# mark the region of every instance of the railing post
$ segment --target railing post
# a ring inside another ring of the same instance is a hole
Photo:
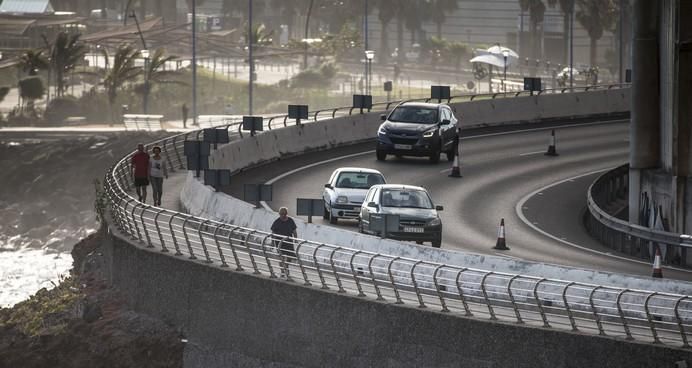
[[[632,340],[633,338],[630,331],[621,303],[621,299],[623,295],[629,291],[628,289],[622,289],[618,294],[616,298],[616,304],[623,326],[624,330],[626,334],[626,339],[628,340]]]
[[[142,209],[139,215],[140,220],[142,224],[143,232],[144,232],[147,244],[147,248],[152,248],[154,247],[151,241],[148,230],[147,229],[146,223],[144,220],[144,214],[149,206],[145,204],[142,204]]]
[[[195,255],[194,254],[193,249],[191,243],[187,234],[186,227],[188,220],[194,217],[195,216],[190,215],[184,219],[182,226],[182,230],[187,247],[190,255],[189,258],[193,260],[197,259]]]
[[[485,286],[485,282],[488,276],[489,276],[495,273],[491,271],[491,272],[486,273],[483,277],[481,281],[481,287],[488,310],[490,315],[490,319],[493,320],[497,320],[497,317],[496,317],[493,309]]]
[[[679,306],[682,301],[691,297],[689,296],[682,296],[677,300],[675,304],[674,311],[681,336],[683,343],[683,348],[690,348],[690,345],[688,341],[687,334],[686,332],[679,313]]]
[[[310,286],[312,285],[309,279],[306,271],[300,256],[300,247],[304,244],[308,242],[304,240],[304,241],[299,242],[296,247],[296,258],[304,280],[304,285],[306,286]]]
[[[134,239],[141,241],[142,239],[138,224],[137,225],[137,220],[135,216],[135,211],[139,205],[139,202],[135,201],[134,200],[134,204],[132,207],[131,213],[130,213],[132,221],[135,227],[136,233],[137,236]]]
[[[340,247],[335,247],[332,251],[329,258],[333,273],[334,273],[335,280],[337,284],[339,293],[344,293],[346,292],[342,286],[342,284],[334,263],[333,257],[336,251],[337,251],[343,248]]]
[[[236,264],[236,271],[242,271],[244,270],[242,266],[234,246],[233,243],[233,238],[234,232],[240,228],[241,227],[237,226],[231,230],[228,237],[229,244],[234,260]]]
[[[209,220],[205,219],[204,221],[200,222],[200,223],[197,230],[201,245],[206,259],[205,263],[212,263],[212,261],[210,257],[205,243],[204,240],[201,229]]]
[[[379,254],[376,254],[372,255],[368,262],[368,268],[374,288],[377,296],[377,300],[381,301],[385,300],[382,296],[375,277],[374,273],[372,269],[372,263],[375,258],[381,255]]]
[[[213,233],[213,238],[219,254],[219,257],[221,261],[221,267],[225,268],[229,265],[226,263],[224,255],[217,235],[219,230],[223,225],[219,224],[217,224]]]
[[[267,239],[272,237],[272,234],[267,234],[262,240],[261,244],[261,248],[262,252],[267,264],[270,275],[269,277],[271,278],[275,278],[277,277],[274,272],[270,260],[266,251],[265,244],[265,243]],[[288,268],[287,264],[285,268]],[[285,237],[284,239],[288,238],[289,237]],[[278,256],[282,257],[281,255]]]
[[[569,282],[564,288],[562,294],[563,303],[564,303],[568,316],[573,331],[578,331],[578,326],[577,328],[576,322],[568,302],[566,294],[569,287],[576,284],[576,282]]]
[[[262,274],[259,270],[255,260],[252,254],[252,251],[249,244],[249,240],[253,235],[253,234],[257,232],[256,230],[251,230],[246,236],[245,241],[244,239],[244,244],[247,250],[247,252],[250,258],[252,266],[254,270],[253,274]]]
[[[398,289],[397,289],[395,280],[392,273],[391,268],[394,262],[400,258],[401,257],[393,257],[395,258],[391,259],[387,267],[387,271],[393,290],[395,294],[396,302],[394,303],[399,304],[403,304],[403,302],[400,296]]]
[[[175,211],[169,219],[168,223],[174,245],[175,250],[176,250],[175,254],[176,256],[180,256],[183,254],[182,253],[178,244],[176,236],[172,225],[172,222],[177,215],[178,217],[179,213]]]
[[[419,302],[419,308],[426,308],[426,306],[423,299],[419,289],[418,286],[415,276],[415,270],[416,266],[424,262],[420,260],[419,260],[412,266],[410,274],[414,288],[415,291]]]
[[[542,278],[536,282],[533,289],[533,293],[541,316],[543,320],[544,326],[545,327],[551,327],[549,323],[542,304],[537,291],[540,284],[547,280],[544,278]]]
[[[520,275],[514,275],[509,281],[508,283],[507,290],[513,308],[517,319],[517,323],[522,324],[524,323],[520,314],[518,307],[514,298],[511,290],[511,286],[514,280],[520,277]]]
[[[599,331],[599,335],[606,335],[602,325],[601,320],[593,300],[593,297],[596,291],[605,287],[601,286],[597,286],[592,289],[592,290],[589,296],[589,301],[592,311],[592,313],[596,322]]]
[[[349,262],[353,277],[355,283],[358,291],[358,297],[362,297],[366,296],[363,291],[359,280],[359,276],[357,271],[355,269],[354,264],[354,260],[357,255],[358,254],[363,252],[359,250],[356,250],[351,256]]]
[[[449,312],[449,310],[446,305],[444,298],[442,294],[442,291],[438,281],[437,277],[439,270],[446,266],[442,264],[437,267],[436,267],[434,272],[433,275],[433,279],[434,285],[438,295],[442,309],[441,311],[444,312]],[[446,285],[443,285],[443,286],[446,291]]]
[[[159,217],[161,213],[166,212],[166,210],[164,209],[159,209],[156,214],[154,218],[154,221],[156,229],[161,245],[161,252],[168,252],[168,249],[166,248],[163,236],[161,232],[160,226],[158,222],[158,217]]]
[[[658,335],[653,318],[653,317],[649,309],[649,303],[650,299],[659,293],[655,292],[654,292],[647,296],[647,297],[645,301],[645,305],[644,305],[647,318],[654,340],[653,343],[656,344],[662,343],[661,342],[659,338]]]
[[[462,268],[457,274],[455,280],[460,299],[464,308],[466,317],[467,316],[473,316],[473,314],[470,310],[468,305],[465,299],[462,285],[461,284],[461,276],[463,272],[467,270],[467,268]]]
[[[319,265],[319,261],[317,259],[316,255],[318,251],[321,247],[325,246],[325,244],[320,244],[313,250],[312,257],[315,264],[315,267],[322,285],[321,289],[329,289],[329,288],[322,273],[321,269]]]

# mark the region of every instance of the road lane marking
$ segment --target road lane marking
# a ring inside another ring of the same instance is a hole
[[[569,178],[558,181],[533,191],[522,198],[515,206],[515,211],[521,221],[539,233],[554,240],[567,245],[584,251],[617,259],[650,266],[650,262],[641,261],[610,253],[611,252],[604,252],[582,246],[551,234],[543,230],[526,218],[522,209],[527,201],[541,192],[551,188],[576,179],[614,169],[616,167],[611,167],[580,174]],[[664,268],[688,273],[692,273],[692,270],[688,270],[670,266],[664,266]]]
[[[519,154],[519,156],[527,156],[531,155],[540,154],[546,152],[543,150],[539,151],[523,153]]]

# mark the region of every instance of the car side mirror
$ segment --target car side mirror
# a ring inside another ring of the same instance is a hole
[[[444,206],[438,205],[434,207],[436,208],[435,209],[438,211],[443,211],[444,208],[442,207]]]
[[[443,119],[445,120],[442,120],[441,124],[444,125],[448,125],[452,122],[448,119]]]
[[[380,117],[381,120],[384,121],[386,120],[386,116],[385,114],[381,114]]]
[[[326,188],[330,188],[331,190],[332,186],[332,185],[328,183],[323,186]]]
[[[375,209],[379,209],[379,207],[377,203],[373,202],[369,202],[367,205],[367,207],[374,207]]]

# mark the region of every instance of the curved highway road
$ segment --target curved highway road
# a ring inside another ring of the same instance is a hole
[[[585,268],[650,276],[651,267],[648,263],[618,255],[589,237],[580,221],[586,208],[586,189],[601,172],[626,162],[629,147],[627,121],[606,123],[594,123],[556,128],[558,158],[544,156],[550,132],[549,128],[539,128],[503,133],[484,134],[466,137],[462,141],[461,179],[449,178],[450,164],[443,160],[438,164],[430,164],[426,158],[395,158],[390,155],[385,163],[376,161],[372,143],[362,144],[285,159],[234,176],[234,184],[226,191],[239,197],[242,183],[261,183],[272,181],[274,185],[273,201],[268,204],[275,209],[285,205],[294,211],[297,198],[320,198],[324,184],[336,167],[353,166],[374,168],[381,171],[390,183],[402,183],[423,186],[429,190],[435,202],[446,207],[441,213],[443,224],[443,248],[461,250]],[[501,217],[505,219],[508,251],[493,250]],[[692,273],[683,270],[665,269],[665,277],[692,280]],[[337,226],[357,231],[355,221],[342,220]],[[328,225],[320,216],[312,220]]]

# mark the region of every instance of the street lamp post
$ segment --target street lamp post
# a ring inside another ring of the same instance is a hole
[[[148,114],[148,109],[149,87],[149,50],[144,49],[140,51],[144,61],[144,80],[143,103],[143,110],[144,114]]]
[[[366,63],[366,94],[371,94],[371,86],[372,68],[371,70],[372,60],[373,60],[375,55],[375,51],[373,50],[367,50],[365,51]]]
[[[253,115],[253,85],[254,71],[253,48],[253,36],[252,19],[253,15],[252,0],[248,0],[248,38],[247,43],[248,41],[249,71],[249,100],[248,98],[249,115]]]
[[[504,73],[502,85],[503,87],[503,92],[506,93],[506,88],[507,68],[507,63],[509,54],[509,50],[506,49],[502,50],[502,51],[504,62]]]

